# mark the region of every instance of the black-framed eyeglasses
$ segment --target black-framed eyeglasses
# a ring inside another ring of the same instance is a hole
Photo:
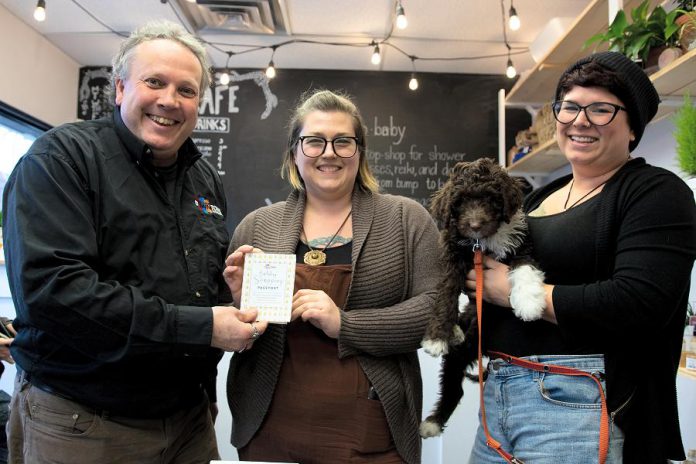
[[[300,136],[298,139],[300,144],[301,150],[304,155],[311,158],[315,158],[324,154],[328,144],[331,143],[333,151],[338,157],[345,158],[351,158],[358,152],[358,138],[354,136],[343,136],[337,137],[332,140],[328,140],[319,136]]]
[[[626,108],[616,104],[605,102],[595,102],[585,106],[580,105],[577,103],[569,100],[567,101],[555,101],[552,106],[554,116],[557,121],[562,124],[569,124],[574,122],[580,113],[580,111],[584,111],[587,119],[590,123],[596,126],[603,126],[612,122],[620,110],[627,111]]]

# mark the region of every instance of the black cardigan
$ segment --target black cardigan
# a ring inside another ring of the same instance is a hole
[[[696,254],[696,210],[693,193],[680,178],[669,171],[646,164],[643,158],[628,161],[605,185],[598,208],[596,230],[596,252],[595,264],[599,281],[582,285],[559,285],[554,288],[553,300],[558,326],[564,337],[571,339],[593,333],[606,340],[605,360],[608,404],[612,419],[625,432],[624,463],[664,463],[666,459],[685,460],[678,419],[675,379],[680,356],[682,335],[689,292],[691,270]],[[569,182],[571,176],[565,176],[532,193],[525,199],[525,212],[533,211],[550,194]]]

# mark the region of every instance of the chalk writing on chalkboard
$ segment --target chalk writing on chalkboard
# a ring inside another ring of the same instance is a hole
[[[410,197],[427,207],[431,193],[442,187],[452,169],[456,163],[467,160],[467,153],[463,151],[448,151],[438,147],[437,143],[430,145],[425,145],[414,143],[406,143],[408,127],[404,124],[400,124],[395,116],[389,115],[385,120],[375,115],[368,127],[368,131],[374,140],[378,137],[385,139],[388,144],[386,149],[381,151],[367,148],[366,154],[373,172],[378,179],[381,190]]]

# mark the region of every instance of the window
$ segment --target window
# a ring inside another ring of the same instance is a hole
[[[25,153],[36,138],[51,127],[50,126],[10,106],[0,102],[0,150],[2,154],[0,157],[0,192],[4,191],[4,186],[17,161]]]

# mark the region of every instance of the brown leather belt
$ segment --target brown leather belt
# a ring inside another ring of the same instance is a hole
[[[504,353],[493,351],[487,351],[491,359],[501,359],[510,364],[538,372],[549,373],[571,376],[579,376],[591,378],[597,384],[601,399],[600,433],[599,456],[599,463],[604,464],[608,452],[609,436],[609,420],[608,411],[605,394],[601,384],[602,374],[599,372],[592,373],[564,366],[534,362],[529,360],[515,357]]]

